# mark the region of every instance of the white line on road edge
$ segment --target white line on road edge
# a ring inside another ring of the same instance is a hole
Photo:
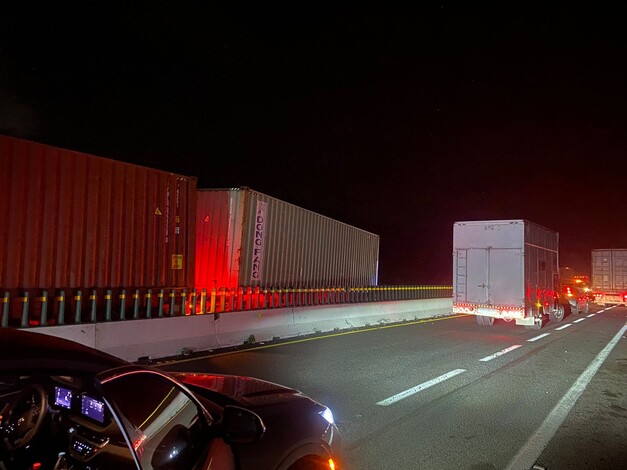
[[[530,468],[534,465],[544,449],[562,424],[569,413],[600,367],[618,343],[627,330],[627,322],[621,329],[597,356],[553,409],[542,424],[519,451],[509,465],[506,470],[516,470]]]
[[[593,313],[589,314],[585,317],[590,318],[595,316],[595,314]]]
[[[585,320],[585,318],[581,318],[579,319],[574,321],[573,323],[577,323],[581,322]]]
[[[459,374],[465,372],[465,369],[456,369],[447,373],[429,381],[423,383],[417,386],[395,395],[391,397],[376,403],[377,405],[386,406],[390,405],[414,394],[446,380]]]
[[[479,361],[484,362],[486,362],[496,358],[511,351],[521,347],[523,345],[514,345],[510,347],[500,351],[490,356],[485,357],[479,360]]]
[[[569,323],[557,328],[555,328],[555,331],[559,331],[567,328],[573,325]]]
[[[550,333],[545,333],[543,334],[542,334],[533,338],[526,340],[529,342],[533,342],[540,339],[550,335]]]

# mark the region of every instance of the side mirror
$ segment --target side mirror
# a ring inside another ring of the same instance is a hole
[[[244,408],[229,405],[225,407],[222,419],[222,425],[224,440],[229,444],[248,444],[256,441],[262,436],[266,429],[260,417],[253,412]]]
[[[151,461],[151,465],[153,469],[159,469],[166,470],[186,467],[185,463],[192,449],[192,446],[189,431],[185,426],[178,424],[173,427],[159,443],[152,456]]]

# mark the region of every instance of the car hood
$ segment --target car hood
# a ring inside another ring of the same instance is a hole
[[[295,389],[252,377],[216,374],[196,373],[172,373],[174,377],[185,384],[200,387],[207,391],[222,396],[239,405],[250,407],[258,407],[296,401],[309,401],[313,406],[316,402]]]

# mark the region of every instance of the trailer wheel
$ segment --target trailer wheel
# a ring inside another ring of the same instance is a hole
[[[482,326],[493,326],[494,322],[494,318],[493,317],[477,315],[476,318],[477,323]]]
[[[558,304],[556,308],[551,309],[549,313],[549,317],[552,322],[561,322],[564,318],[564,306],[560,304]]]

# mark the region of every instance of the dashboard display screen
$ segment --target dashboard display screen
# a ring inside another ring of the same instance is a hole
[[[102,402],[88,396],[84,395],[81,398],[81,413],[85,416],[102,423],[104,422],[104,416],[105,404]]]
[[[71,408],[71,406],[73,395],[71,390],[60,387],[55,387],[55,399],[54,404],[57,406],[69,409]]]

